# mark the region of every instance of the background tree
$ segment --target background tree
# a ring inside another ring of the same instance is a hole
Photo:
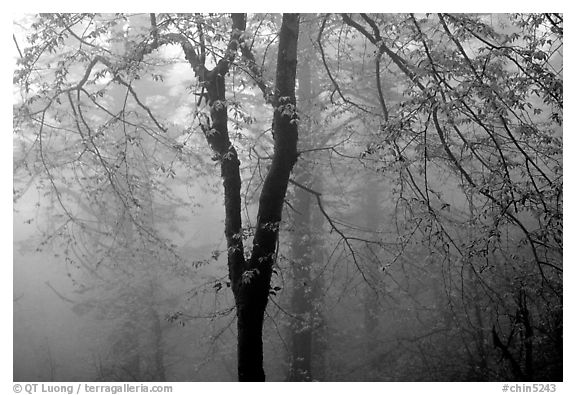
[[[562,44],[561,16],[555,15],[508,15],[499,19],[500,27],[490,26],[492,16],[457,16],[440,14],[426,17],[367,15],[352,16],[344,14],[341,19],[352,29],[371,43],[376,51],[376,73],[382,58],[388,60],[390,73],[405,78],[398,88],[404,91],[405,99],[391,106],[380,96],[384,120],[378,142],[368,148],[368,154],[380,158],[386,170],[394,171],[409,191],[399,190],[399,208],[405,210],[409,233],[420,232],[444,261],[448,269],[467,273],[471,282],[479,282],[487,298],[499,298],[514,330],[506,330],[510,342],[516,342],[520,356],[512,357],[502,342],[497,327],[503,324],[500,313],[489,314],[486,319],[477,314],[475,324],[469,317],[469,307],[464,303],[461,313],[472,327],[480,330],[485,340],[492,325],[493,345],[508,361],[516,377],[534,378],[532,341],[534,337],[532,315],[552,301],[556,306],[561,301],[562,155],[560,133],[562,106],[562,68],[556,57]],[[496,287],[491,272],[500,272],[500,278],[509,278],[510,271],[515,273],[512,287]],[[457,326],[463,326],[452,297],[452,292],[448,292],[448,301]],[[478,230],[467,241],[458,224],[471,224]],[[533,310],[529,314],[523,296],[528,288],[533,293]],[[449,289],[455,287],[452,275],[441,274]],[[546,330],[541,333],[542,341],[555,343]],[[440,176],[438,170],[453,174],[450,178]],[[464,294],[470,288],[456,286]],[[468,206],[469,215],[459,214]],[[557,314],[549,310],[550,317]]]

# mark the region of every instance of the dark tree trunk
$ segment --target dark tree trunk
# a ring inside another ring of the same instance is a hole
[[[524,350],[524,364],[525,380],[531,381],[534,379],[533,362],[533,337],[534,335],[528,307],[526,293],[524,289],[520,289],[518,297],[518,309],[517,316],[522,328],[520,334]]]
[[[299,29],[299,14],[284,14],[280,31],[278,52],[275,95],[273,100],[274,110],[273,126],[274,146],[274,154],[270,168],[264,182],[260,197],[256,229],[251,257],[247,268],[243,273],[236,294],[236,303],[238,314],[238,372],[240,381],[264,381],[265,377],[262,365],[263,356],[262,333],[264,314],[268,298],[272,268],[274,263],[284,200],[291,171],[297,159],[297,146],[298,134],[295,92],[297,57],[297,45]]]
[[[230,140],[227,126],[228,118],[225,88],[225,77],[239,48],[252,67],[256,67],[248,48],[243,41],[242,34],[246,28],[246,18],[244,14],[232,14],[232,31],[227,51],[212,70],[205,69],[203,54],[198,55],[191,43],[180,35],[169,35],[162,40],[169,42],[180,42],[186,58],[192,66],[203,88],[202,98],[205,92],[210,109],[210,122],[201,125],[206,139],[220,164],[224,188],[225,218],[225,234],[227,242],[229,276],[236,303],[238,332],[238,376],[240,381],[264,381],[262,331],[265,309],[267,304],[272,268],[274,263],[282,211],[290,173],[297,159],[297,147],[298,133],[295,92],[299,14],[284,14],[280,30],[275,91],[272,98],[265,98],[271,101],[274,109],[273,125],[274,155],[260,195],[258,215],[251,256],[247,262],[244,256],[244,248],[242,240],[240,162],[236,151]]]
[[[267,296],[267,289],[265,294],[259,294],[255,292],[250,296],[248,290],[243,290],[237,302],[238,334],[238,375],[239,381],[265,381],[265,375],[263,367],[263,347],[262,332]],[[243,289],[248,288],[246,285]]]

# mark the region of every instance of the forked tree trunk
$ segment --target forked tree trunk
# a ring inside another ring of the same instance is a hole
[[[226,52],[211,71],[204,66],[205,59],[202,54],[198,55],[191,43],[179,35],[165,38],[180,43],[206,94],[210,110],[210,122],[201,125],[206,139],[220,163],[224,187],[225,221],[225,234],[227,242],[229,276],[237,310],[238,326],[238,376],[240,381],[264,381],[262,331],[265,309],[267,304],[272,268],[274,262],[284,200],[291,171],[297,159],[297,147],[298,133],[295,91],[299,14],[284,14],[279,36],[276,85],[271,101],[274,109],[273,125],[274,155],[260,195],[258,215],[251,256],[247,262],[244,256],[244,248],[242,240],[240,162],[236,151],[230,140],[227,125],[228,120],[225,77],[239,48],[246,59],[255,68],[249,48],[243,40],[243,33],[246,27],[246,18],[244,14],[232,14],[232,32]]]
[[[251,257],[237,285],[235,294],[238,318],[238,369],[240,381],[264,381],[265,377],[262,365],[263,358],[262,333],[264,314],[268,299],[272,269],[274,263],[284,200],[291,171],[297,159],[297,146],[298,134],[295,92],[297,57],[297,45],[299,29],[299,14],[284,14],[280,31],[278,52],[275,95],[273,102],[274,108],[273,128],[274,144],[274,155],[260,195],[257,224]]]

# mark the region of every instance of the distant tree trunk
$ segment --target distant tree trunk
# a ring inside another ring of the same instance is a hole
[[[137,326],[138,318],[134,312],[129,312],[128,317],[123,323],[121,328],[115,334],[114,342],[111,347],[112,365],[105,368],[103,373],[105,381],[130,381],[128,382],[142,381],[140,365],[141,365],[140,354],[140,349],[141,345],[137,333]]]
[[[375,289],[375,285],[377,282],[378,266],[376,260],[368,246],[366,246],[366,260],[365,275],[369,283],[364,285],[364,295],[363,299],[364,309],[364,319],[365,347],[367,355],[373,354],[376,346],[376,337],[378,325],[379,305],[378,295]],[[379,213],[381,209],[378,200],[378,190],[374,182],[367,177],[363,205],[365,217],[365,227],[370,231],[376,231],[379,225],[380,219]]]
[[[313,317],[311,272],[313,263],[312,258],[313,247],[312,220],[312,197],[310,193],[300,188],[296,188],[294,194],[294,209],[291,263],[293,283],[291,303],[291,311],[295,316],[291,323],[290,329],[291,347],[289,381],[312,381],[312,321]],[[301,41],[303,41],[301,50],[303,54],[299,62],[298,75],[298,99],[303,113],[301,125],[305,130],[309,130],[308,113],[311,102],[311,79],[310,60],[305,51],[311,48],[307,35],[303,35]],[[295,178],[299,184],[310,186],[313,177],[311,173],[315,169],[308,168],[302,163],[297,167]],[[303,148],[308,148],[312,136],[309,132],[302,141]]]
[[[472,380],[479,380],[489,376],[489,372],[486,345],[488,344],[487,331],[484,327],[483,308],[479,285],[471,262],[466,270],[468,277],[468,282],[467,286],[470,290],[473,315],[475,322],[470,321],[473,327],[473,332],[475,336],[474,340],[477,352],[472,361],[470,361],[471,377]],[[469,244],[473,240],[475,228],[474,227],[475,209],[473,201],[473,194],[466,195],[468,203],[468,225],[466,231],[466,236]]]
[[[312,196],[307,191],[297,188],[295,192],[294,203],[294,232],[291,261],[293,281],[291,311],[295,316],[291,325],[291,349],[289,381],[312,381],[312,328],[313,322],[312,287],[311,269],[312,263],[312,246],[311,215]],[[296,179],[305,186],[309,184],[309,174],[304,174]]]
[[[482,306],[480,297],[472,268],[468,267],[469,282],[469,286],[473,295],[478,297],[473,305],[473,309],[475,321],[475,341],[477,352],[477,363],[473,362],[472,366],[477,366],[479,371],[473,375],[473,379],[479,379],[484,377],[488,377],[489,372],[486,347],[487,341],[486,331],[484,328],[484,321],[482,311]]]
[[[291,347],[289,381],[304,381],[321,380],[324,376],[325,339],[324,339],[322,314],[318,307],[323,296],[323,283],[321,273],[317,273],[314,268],[320,266],[323,256],[320,242],[318,236],[322,227],[322,218],[319,212],[314,210],[313,196],[308,192],[298,188],[295,192],[293,207],[295,212],[294,217],[294,234],[292,245],[291,261],[293,281],[291,304],[291,311],[294,316],[290,326],[290,340]],[[315,190],[319,190],[320,181],[315,179],[310,173],[300,173],[296,180],[301,184],[313,187]]]
[[[325,381],[326,375],[326,351],[328,343],[328,333],[324,316],[320,306],[324,305],[323,301],[324,295],[324,282],[322,264],[325,258],[322,242],[322,231],[324,223],[324,218],[318,209],[312,212],[312,230],[315,235],[313,248],[311,253],[312,257],[312,262],[316,263],[316,269],[312,271],[311,297],[312,299],[312,329],[313,333],[312,340],[312,355],[313,377],[314,381]],[[318,191],[322,191],[322,181],[317,171],[313,187]]]
[[[166,372],[164,362],[164,353],[163,334],[162,321],[157,312],[153,307],[149,307],[149,319],[151,322],[150,334],[151,352],[148,363],[150,365],[146,379],[148,381],[166,381]]]
[[[129,307],[128,316],[124,319],[128,321],[117,334],[118,338],[114,352],[119,354],[124,362],[113,371],[115,380],[134,381],[166,381],[165,375],[162,321],[153,307],[154,297],[155,280],[150,279],[147,290],[137,295],[140,303]],[[142,193],[137,196],[144,201],[143,208],[147,212],[142,217],[142,224],[151,229],[155,228],[151,180],[150,175],[146,170],[130,166],[129,161],[136,161],[137,157],[130,157],[123,161],[120,173],[126,177],[117,177],[118,190],[130,194],[130,176],[137,174],[142,183]],[[132,220],[126,215],[124,206],[119,201],[119,210],[123,210],[117,231],[118,239],[123,241],[126,251],[126,255],[133,255],[129,252],[135,247],[137,231]],[[127,37],[121,24],[115,26],[112,33],[114,37],[112,49],[117,56],[127,56]],[[110,92],[112,101],[111,106],[114,113],[123,114],[122,110],[127,96],[123,86],[113,86]],[[130,19],[131,26],[143,22]],[[134,197],[130,195],[126,198]]]

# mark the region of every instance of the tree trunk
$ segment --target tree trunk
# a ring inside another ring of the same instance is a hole
[[[311,230],[311,197],[310,193],[299,188],[295,190],[294,207],[294,234],[292,248],[292,260],[291,260],[293,283],[291,306],[292,313],[295,316],[291,325],[291,348],[289,381],[312,381],[312,336],[313,314],[311,269],[312,265],[313,236]],[[298,178],[298,182],[304,185],[309,185],[309,177],[305,174]]]
[[[313,280],[311,285],[312,313],[312,359],[313,375],[312,379],[316,381],[325,381],[326,377],[326,351],[329,343],[327,326],[325,318],[320,306],[324,306],[323,300],[325,288],[324,289],[323,267],[325,260],[321,236],[324,222],[324,218],[318,209],[312,214],[312,225],[313,233],[319,234],[314,240],[312,252],[312,262],[317,263],[316,270],[311,271]],[[314,187],[317,191],[322,190],[322,183],[320,178],[317,178],[314,183]]]
[[[294,211],[291,261],[293,285],[291,303],[291,311],[294,316],[290,326],[291,354],[289,358],[290,368],[288,381],[312,381],[312,346],[314,313],[313,308],[313,287],[311,274],[313,263],[314,240],[312,218],[312,197],[310,193],[301,188],[297,188],[294,193]],[[311,126],[310,119],[313,115],[310,110],[312,103],[311,72],[310,65],[311,44],[308,38],[310,31],[301,38],[302,43],[301,50],[303,54],[298,66],[298,101],[302,107],[301,116],[301,129],[309,130]],[[306,166],[301,162],[295,170],[295,177],[297,182],[302,185],[312,186],[314,167],[308,161]],[[307,149],[313,146],[312,140],[314,136],[309,133],[301,140],[302,149]]]
[[[274,110],[273,126],[274,146],[274,154],[270,168],[263,185],[260,197],[256,229],[251,257],[234,287],[238,319],[238,373],[240,381],[264,381],[262,331],[265,309],[267,304],[273,264],[274,264],[284,200],[291,171],[297,159],[297,146],[298,134],[295,91],[297,56],[297,45],[299,29],[299,14],[284,14],[280,31],[277,65],[275,96],[273,100]]]
[[[240,381],[264,381],[262,331],[265,309],[267,304],[272,268],[274,263],[283,206],[290,173],[297,159],[297,146],[298,134],[295,91],[299,14],[284,14],[280,28],[275,93],[271,99],[274,110],[272,131],[274,138],[274,155],[260,195],[258,215],[251,256],[247,262],[244,256],[244,249],[242,238],[240,162],[236,151],[230,140],[227,126],[228,116],[225,89],[225,77],[239,48],[245,56],[252,56],[241,35],[246,30],[246,18],[244,14],[232,14],[232,32],[226,52],[211,71],[205,68],[203,55],[199,57],[191,43],[179,36],[171,38],[181,43],[186,58],[192,66],[206,94],[210,112],[210,121],[201,125],[207,141],[220,165],[224,188],[225,220],[225,233],[227,244],[229,276],[237,310],[238,340],[238,376]]]
[[[260,195],[258,215],[251,257],[246,262],[242,237],[240,160],[229,136],[225,77],[239,49],[249,64],[249,69],[257,74],[258,69],[248,46],[242,35],[246,28],[246,14],[232,14],[232,28],[227,50],[211,71],[205,67],[205,44],[200,37],[200,54],[185,35],[174,33],[166,34],[141,47],[137,55],[140,59],[161,45],[179,43],[201,85],[200,100],[205,99],[210,109],[210,120],[201,121],[201,127],[207,141],[214,154],[214,159],[219,161],[224,188],[225,222],[229,276],[235,299],[238,321],[238,376],[240,381],[264,381],[262,334],[263,319],[268,297],[272,267],[274,263],[283,206],[290,173],[297,159],[297,148],[298,132],[295,94],[298,38],[299,34],[299,14],[283,14],[279,36],[276,83],[273,97],[269,97],[267,88],[265,93],[266,99],[272,103],[274,110],[272,130],[274,139],[274,155]],[[257,81],[258,86],[263,87],[264,81]]]
[[[237,302],[238,334],[238,375],[239,381],[265,381],[265,375],[263,367],[263,348],[262,331],[264,318],[264,314],[267,297],[267,290],[265,295],[259,295],[255,294],[250,296],[245,295],[249,292],[244,291],[240,299],[242,303]]]
[[[379,299],[375,287],[378,281],[378,263],[367,245],[366,257],[367,256],[365,271],[365,275],[369,283],[364,284],[364,294],[363,298],[364,312],[364,325],[365,343],[364,345],[367,357],[372,355],[376,349],[377,341],[376,337],[379,323]],[[381,210],[378,202],[379,192],[376,185],[368,176],[366,180],[365,194],[363,202],[365,218],[365,226],[369,231],[376,232],[381,219],[379,214]],[[375,359],[371,358],[372,362]]]
[[[151,307],[149,307],[150,320],[152,321],[151,334],[151,340],[152,354],[150,363],[151,367],[149,377],[146,378],[150,381],[166,381],[166,371],[164,363],[164,349],[163,336],[162,321],[155,309]]]

